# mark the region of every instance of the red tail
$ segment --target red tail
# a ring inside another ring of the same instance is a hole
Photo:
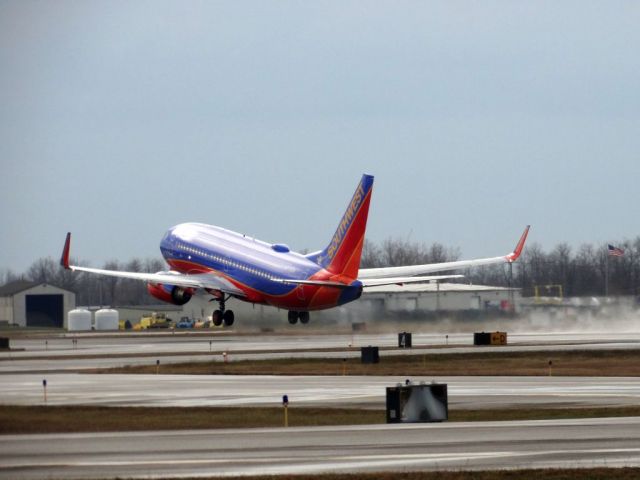
[[[363,176],[343,216],[329,245],[320,253],[309,257],[327,270],[335,274],[341,274],[354,279],[357,278],[363,245],[374,178],[368,174]]]

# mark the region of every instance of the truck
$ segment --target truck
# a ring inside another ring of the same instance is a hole
[[[176,328],[194,328],[195,322],[194,320],[186,316],[182,316],[176,325]]]
[[[154,312],[149,315],[145,315],[141,317],[140,321],[136,326],[138,330],[152,329],[163,328],[168,328],[172,326],[172,322],[170,318],[166,317],[166,314],[157,312]]]

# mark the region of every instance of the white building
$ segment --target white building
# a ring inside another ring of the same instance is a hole
[[[499,310],[508,310],[512,306],[516,310],[521,301],[521,293],[519,289],[513,289],[492,286],[448,283],[418,283],[402,285],[390,285],[368,288],[359,302],[368,302],[385,312],[450,311],[472,310],[476,311]]]
[[[15,281],[0,287],[0,322],[17,325],[17,326],[62,328],[66,326],[66,320],[69,311],[75,308],[75,293],[70,291],[47,284],[24,281]]]

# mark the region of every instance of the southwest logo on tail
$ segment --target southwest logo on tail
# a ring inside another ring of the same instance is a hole
[[[373,176],[364,174],[359,183],[328,245],[321,251],[307,255],[292,252],[286,245],[265,242],[216,226],[198,223],[185,223],[177,225],[168,230],[161,241],[159,248],[170,270],[154,273],[122,272],[69,265],[71,234],[67,234],[60,264],[71,270],[123,278],[135,279],[146,282],[149,293],[160,300],[179,305],[186,304],[197,290],[204,290],[219,304],[212,314],[212,320],[215,325],[233,325],[235,318],[234,312],[226,307],[226,302],[231,298],[253,303],[268,305],[288,310],[289,323],[308,323],[311,311],[332,308],[358,299],[365,288],[380,285],[413,283],[460,277],[463,275],[424,275],[480,265],[514,262],[520,256],[529,230],[527,226],[514,251],[504,256],[434,264],[366,269],[359,268],[374,180]]]
[[[357,278],[359,266],[364,239],[373,184],[373,176],[364,174],[328,246],[318,254],[314,254],[308,257],[330,272],[344,275],[353,279]]]

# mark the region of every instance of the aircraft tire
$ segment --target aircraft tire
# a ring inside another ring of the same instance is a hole
[[[299,319],[301,324],[308,324],[310,320],[310,316],[309,312],[299,312]]]
[[[229,327],[233,325],[235,316],[234,317],[234,312],[231,310],[226,310],[223,315],[223,319],[224,323],[225,326]]]
[[[219,310],[215,310],[212,315],[212,322],[214,326],[220,326],[222,323],[223,319],[223,315],[221,311]]]
[[[298,312],[293,311],[289,311],[288,314],[288,322],[292,325],[296,324],[298,320]]]

